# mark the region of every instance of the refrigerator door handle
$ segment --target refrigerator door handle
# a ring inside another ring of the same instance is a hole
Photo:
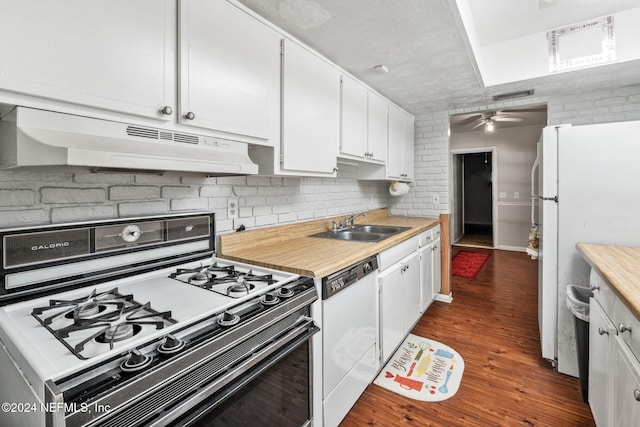
[[[532,198],[536,198],[545,201],[553,201],[557,203],[558,203],[558,196],[550,197],[545,197],[537,195],[532,195]]]

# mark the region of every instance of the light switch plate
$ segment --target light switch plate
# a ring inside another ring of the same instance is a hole
[[[233,198],[235,199],[228,199],[227,204],[228,211],[227,212],[228,219],[237,219],[239,215],[238,198]]]

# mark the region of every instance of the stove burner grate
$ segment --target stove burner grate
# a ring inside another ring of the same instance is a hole
[[[171,311],[159,312],[151,308],[150,303],[141,304],[134,300],[132,295],[123,295],[116,288],[97,294],[95,289],[86,297],[70,300],[50,300],[49,306],[34,308],[31,314],[77,357],[83,360],[88,359],[82,353],[88,343],[93,341],[104,344],[108,344],[111,351],[114,347],[114,343],[128,339],[140,333],[145,325],[155,326],[156,329],[162,329],[168,324],[177,323],[171,316]],[[73,345],[68,340],[71,335],[81,331],[92,331],[89,336]],[[61,319],[66,321],[64,326],[54,329],[53,325],[56,321]],[[46,313],[52,310],[55,313],[47,317]]]

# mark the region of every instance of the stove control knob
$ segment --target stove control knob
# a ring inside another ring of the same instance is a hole
[[[167,335],[163,343],[158,347],[158,351],[162,354],[172,354],[177,352],[181,350],[186,346],[186,342],[179,339],[172,335]]]
[[[372,267],[371,263],[368,263],[364,264],[364,272],[367,273],[371,272],[372,271]]]
[[[271,294],[266,294],[261,297],[261,300],[262,304],[267,305],[274,305],[278,303],[280,299],[276,296]]]
[[[220,317],[217,322],[222,326],[232,326],[240,322],[240,317],[237,315],[230,312],[224,312]]]
[[[119,365],[124,372],[135,372],[143,369],[150,365],[153,359],[146,355],[141,354],[138,350],[134,350],[129,353],[129,357]]]

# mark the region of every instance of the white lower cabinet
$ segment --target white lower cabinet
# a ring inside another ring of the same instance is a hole
[[[415,251],[381,273],[379,277],[380,337],[381,357],[382,361],[386,361],[420,317],[420,265],[418,252]]]
[[[611,391],[610,372],[611,368],[610,357],[611,349],[616,333],[616,329],[606,315],[598,302],[593,297],[590,302],[589,359],[589,403],[597,426],[605,427],[611,424],[608,408],[611,395]]]
[[[589,345],[589,402],[597,427],[633,427],[639,425],[640,413],[640,363],[638,358],[640,345],[637,337],[640,331],[640,321],[629,310],[621,299],[609,292],[610,286],[592,269],[591,282],[595,297],[590,300]]]
[[[640,419],[640,364],[637,359],[628,346],[619,336],[614,337],[613,370],[613,390],[611,406],[609,407],[612,411],[612,423],[607,425],[618,427],[634,427],[639,425]]]

